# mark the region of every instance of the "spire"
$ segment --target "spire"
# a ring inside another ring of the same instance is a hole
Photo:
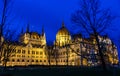
[[[23,27],[21,30],[21,34],[25,33],[24,32]]]
[[[62,27],[66,26],[65,25],[63,20],[62,23]]]
[[[29,24],[27,24],[26,33],[29,33]]]
[[[42,35],[44,35],[44,24],[42,27]]]

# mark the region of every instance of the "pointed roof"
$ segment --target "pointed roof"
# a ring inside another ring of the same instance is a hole
[[[26,33],[27,33],[31,32],[29,30],[29,23],[27,24]]]
[[[62,23],[62,26],[58,31],[57,35],[62,34],[60,33],[65,34],[70,34],[66,27],[65,28],[64,20]]]
[[[65,27],[64,21],[62,21],[62,27]]]
[[[42,35],[44,35],[44,25],[42,25]]]
[[[21,34],[25,33],[24,32],[23,27],[21,30]]]

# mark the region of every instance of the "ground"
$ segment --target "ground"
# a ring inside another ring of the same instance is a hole
[[[115,68],[111,67],[107,69],[107,71],[102,70],[101,67],[11,67],[9,68],[5,69],[7,70],[0,70],[0,76],[120,76],[120,70],[119,68]]]

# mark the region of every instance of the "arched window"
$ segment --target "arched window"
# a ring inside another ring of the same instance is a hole
[[[35,61],[38,62],[38,60]]]
[[[17,58],[17,62],[20,62],[19,58],[18,60]]]
[[[22,62],[24,62],[24,59],[22,59]]]
[[[12,63],[13,62],[16,60],[12,59]]]
[[[31,61],[34,62],[34,60]]]

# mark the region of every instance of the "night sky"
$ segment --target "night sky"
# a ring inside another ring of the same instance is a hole
[[[8,29],[13,30],[18,30],[16,31],[18,35],[23,27],[24,31],[25,32],[27,24],[29,23],[30,25],[30,31],[32,32],[36,32],[41,33],[42,26],[44,26],[45,31],[47,39],[47,42],[53,42],[55,39],[56,34],[61,25],[63,20],[67,28],[70,32],[72,34],[80,32],[80,28],[79,30],[71,21],[71,14],[75,12],[75,11],[79,9],[79,0],[12,0],[12,1],[11,5],[9,5],[7,13],[7,21],[6,25],[8,25]],[[111,10],[113,15],[117,17],[113,24],[114,28],[113,27],[108,30],[108,34],[110,38],[114,41],[117,46],[119,45],[120,41],[120,34],[119,36],[120,30],[119,28],[120,24],[120,0],[101,0],[101,8],[105,8],[103,9],[110,8]],[[0,9],[2,9],[2,0],[0,0]],[[1,14],[2,10],[0,10],[0,20],[1,18]]]

